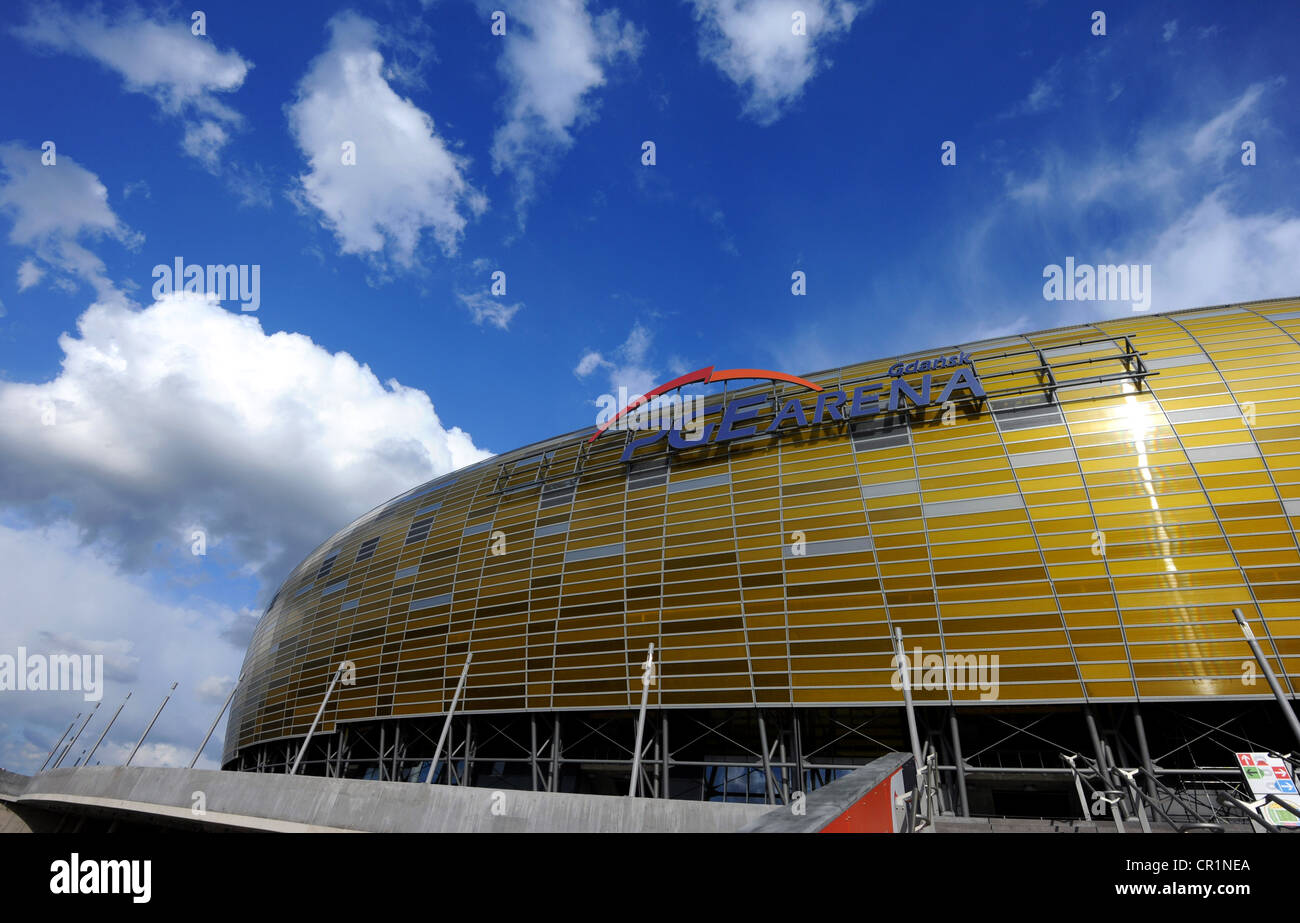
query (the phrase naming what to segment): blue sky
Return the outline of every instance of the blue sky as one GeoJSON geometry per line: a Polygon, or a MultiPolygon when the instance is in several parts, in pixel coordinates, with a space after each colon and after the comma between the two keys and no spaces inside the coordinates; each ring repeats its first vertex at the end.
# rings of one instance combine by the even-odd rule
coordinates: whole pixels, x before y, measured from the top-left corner
{"type": "MultiPolygon", "coordinates": [[[[594,423],[595,399],[624,385],[634,394],[697,366],[766,367],[798,374],[858,360],[1132,312],[1129,303],[1044,301],[1043,267],[1070,258],[1152,266],[1152,311],[1300,293],[1300,111],[1293,48],[1300,12],[1293,4],[1141,3],[1106,8],[1105,35],[1094,34],[1093,2],[991,4],[752,0],[391,3],[204,4],[206,35],[193,36],[189,10],[173,5],[8,4],[0,34],[0,559],[12,587],[0,646],[105,652],[113,664],[106,701],[183,681],[144,761],[167,763],[198,739],[237,671],[250,626],[288,567],[350,518],[418,482],[492,453],[594,423]],[[153,269],[180,256],[188,263],[258,266],[258,311],[179,296],[154,304],[153,269]],[[792,34],[791,9],[807,14],[806,35],[792,34]],[[794,271],[807,273],[807,295],[791,294],[794,271]],[[506,35],[491,33],[493,10],[506,12],[506,35]],[[356,164],[341,164],[341,142],[356,143],[356,164]],[[506,294],[488,292],[495,270],[506,273],[506,294]],[[956,143],[956,165],[939,162],[943,142],[956,143]],[[206,535],[207,555],[191,554],[195,529],[206,535]],[[44,141],[55,142],[56,164],[40,164],[44,141]],[[654,141],[656,164],[642,164],[643,142],[654,141]],[[1243,142],[1255,143],[1256,163],[1242,164],[1243,142]]],[[[0,692],[0,765],[33,770],[77,708],[75,694],[20,698],[0,692]]],[[[148,719],[142,704],[107,745],[148,719]]]]}

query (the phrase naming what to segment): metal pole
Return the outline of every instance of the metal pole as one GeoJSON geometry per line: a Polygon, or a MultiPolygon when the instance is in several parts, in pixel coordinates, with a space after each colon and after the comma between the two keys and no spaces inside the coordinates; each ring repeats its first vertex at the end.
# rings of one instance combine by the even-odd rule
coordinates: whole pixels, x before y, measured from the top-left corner
{"type": "Polygon", "coordinates": [[[908,723],[911,746],[917,773],[922,772],[922,765],[918,732],[910,687],[910,666],[903,651],[903,637],[900,627],[895,627],[894,636],[898,666],[908,723]]]}
{"type": "Polygon", "coordinates": [[[1068,764],[1070,772],[1073,778],[1080,803],[1084,821],[1091,821],[1091,816],[1089,806],[1082,787],[1081,778],[1075,763],[1078,756],[1077,754],[1063,755],[1068,764]]]}
{"type": "Polygon", "coordinates": [[[1271,667],[1267,661],[1258,643],[1252,630],[1244,617],[1240,608],[1233,608],[1233,614],[1245,637],[1279,705],[1283,711],[1290,727],[1297,740],[1300,741],[1300,722],[1285,696],[1271,667]]]}
{"type": "Polygon", "coordinates": [[[1151,759],[1143,720],[1137,705],[1135,704],[1133,709],[1135,726],[1140,757],[1144,771],[1146,788],[1149,797],[1155,800],[1156,794],[1155,782],[1156,776],[1154,766],[1151,759]]]}
{"type": "MultiPolygon", "coordinates": [[[[471,660],[472,654],[468,651],[459,681],[455,690],[449,711],[444,722],[431,764],[426,784],[432,784],[437,763],[441,755],[462,690],[465,684],[471,660]]],[[[468,775],[468,746],[466,752],[466,772],[468,775]]],[[[467,746],[469,741],[467,734],[467,746]]]]}
{"type": "Polygon", "coordinates": [[[93,746],[82,764],[88,766],[90,759],[104,739],[132,693],[128,692],[126,697],[106,726],[100,737],[93,746]]]}
{"type": "Polygon", "coordinates": [[[167,703],[178,684],[177,682],[173,682],[172,686],[144,731],[141,737],[133,749],[124,765],[129,766],[150,731],[167,703]]]}
{"type": "Polygon", "coordinates": [[[1109,789],[1115,787],[1108,772],[1106,760],[1093,714],[1089,706],[1085,704],[1084,709],[1084,715],[1090,738],[1094,748],[1099,776],[1109,789]]]}
{"type": "Polygon", "coordinates": [[[652,641],[648,647],[647,659],[643,664],[643,669],[641,679],[642,687],[642,694],[636,731],[628,795],[635,798],[638,788],[642,742],[649,689],[654,679],[654,668],[653,655],[654,645],[652,641]]]}
{"type": "Polygon", "coordinates": [[[555,792],[559,791],[561,763],[561,713],[555,711],[552,741],[551,768],[551,776],[548,791],[555,792]]]}
{"type": "Polygon", "coordinates": [[[98,701],[95,706],[87,716],[86,719],[66,747],[63,752],[55,761],[51,769],[57,769],[84,731],[102,703],[98,701]]]}
{"type": "Polygon", "coordinates": [[[538,788],[537,742],[536,713],[530,715],[530,760],[532,791],[536,792],[538,788]]]}
{"type": "Polygon", "coordinates": [[[669,724],[666,712],[661,714],[661,726],[662,748],[661,756],[662,762],[662,785],[661,796],[666,799],[670,797],[670,760],[669,737],[669,724]]]}
{"type": "Polygon", "coordinates": [[[950,726],[958,786],[960,816],[969,817],[968,793],[964,761],[956,711],[955,707],[950,714],[950,726]]]}
{"type": "Polygon", "coordinates": [[[63,741],[71,731],[76,722],[81,716],[82,713],[77,713],[56,743],[52,748],[43,764],[38,772],[44,771],[63,741]]]}
{"type": "Polygon", "coordinates": [[[188,767],[193,768],[206,746],[211,736],[231,702],[235,693],[243,678],[242,673],[236,680],[220,711],[213,722],[188,767]]]}
{"type": "Polygon", "coordinates": [[[803,746],[799,711],[796,707],[792,712],[792,720],[795,768],[795,793],[802,793],[806,791],[805,784],[805,766],[803,758],[803,746]]]}
{"type": "Polygon", "coordinates": [[[758,725],[765,782],[765,800],[768,805],[775,804],[774,795],[774,783],[770,763],[768,743],[763,716],[760,709],[758,716],[758,725]]]}
{"type": "Polygon", "coordinates": [[[460,781],[461,786],[468,786],[471,775],[472,747],[473,743],[472,724],[472,718],[467,714],[466,720],[463,769],[460,781]]]}
{"type": "Polygon", "coordinates": [[[336,669],[328,687],[326,693],[288,774],[295,775],[306,751],[312,737],[335,687],[344,670],[346,661],[343,661],[336,669]]]}
{"type": "Polygon", "coordinates": [[[790,804],[789,770],[784,730],[778,727],[778,754],[782,768],[781,790],[782,804],[790,804]]]}

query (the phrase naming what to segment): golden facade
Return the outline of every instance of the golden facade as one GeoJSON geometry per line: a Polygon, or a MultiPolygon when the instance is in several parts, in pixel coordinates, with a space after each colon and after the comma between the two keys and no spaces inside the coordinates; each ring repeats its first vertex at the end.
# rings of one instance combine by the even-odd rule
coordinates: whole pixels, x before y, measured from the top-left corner
{"type": "MultiPolygon", "coordinates": [[[[1131,317],[868,362],[809,376],[828,390],[884,381],[898,360],[966,351],[988,397],[867,418],[824,423],[671,453],[661,442],[637,451],[631,466],[618,460],[632,435],[614,430],[589,443],[594,427],[500,456],[421,486],[360,518],[319,547],[286,580],[255,632],[232,713],[226,749],[306,734],[338,661],[355,662],[357,684],[337,688],[319,730],[347,721],[445,713],[468,651],[474,652],[463,706],[470,711],[628,710],[639,705],[641,664],[652,641],[661,670],[650,692],[651,707],[753,707],[898,705],[891,636],[899,628],[908,652],[997,656],[999,704],[1267,696],[1230,610],[1241,607],[1288,691],[1300,678],[1300,422],[1292,405],[1300,379],[1300,300],[1131,317]]],[[[725,400],[766,391],[768,422],[787,399],[811,394],[799,386],[770,383],[727,392],[725,400]]],[[[918,689],[917,702],[977,701],[979,689],[918,689]]],[[[709,420],[718,420],[722,395],[713,395],[709,420]]]]}

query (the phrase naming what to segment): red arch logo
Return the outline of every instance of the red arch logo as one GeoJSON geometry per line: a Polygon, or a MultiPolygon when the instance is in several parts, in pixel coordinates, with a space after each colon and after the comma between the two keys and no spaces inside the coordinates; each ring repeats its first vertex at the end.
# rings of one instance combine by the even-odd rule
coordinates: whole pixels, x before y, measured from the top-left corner
{"type": "Polygon", "coordinates": [[[659,386],[629,404],[596,430],[595,434],[588,440],[590,444],[607,429],[631,411],[658,396],[688,384],[697,383],[709,384],[722,381],[746,379],[764,379],[801,385],[816,392],[823,391],[822,387],[803,378],[769,370],[755,369],[737,369],[717,370],[711,366],[688,373],[659,386]]]}

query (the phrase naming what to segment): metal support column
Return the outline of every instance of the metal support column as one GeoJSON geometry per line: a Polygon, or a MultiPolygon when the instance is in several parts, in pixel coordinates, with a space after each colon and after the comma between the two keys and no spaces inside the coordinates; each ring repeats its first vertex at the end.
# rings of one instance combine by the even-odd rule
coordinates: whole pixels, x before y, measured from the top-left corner
{"type": "Polygon", "coordinates": [[[652,641],[648,647],[647,659],[644,663],[641,679],[642,693],[636,729],[628,796],[635,797],[639,786],[639,779],[641,755],[645,718],[649,689],[654,677],[654,666],[653,657],[654,645],[652,641]]]}
{"type": "Polygon", "coordinates": [[[1285,696],[1272,669],[1264,655],[1250,627],[1239,608],[1234,608],[1232,612],[1250,647],[1297,741],[1300,742],[1300,721],[1285,696]]]}
{"type": "Polygon", "coordinates": [[[213,722],[188,767],[193,768],[201,755],[216,727],[225,713],[233,697],[243,678],[242,673],[236,680],[221,709],[213,722]]]}
{"type": "Polygon", "coordinates": [[[146,727],[143,733],[128,757],[124,765],[129,766],[150,731],[154,725],[178,684],[174,681],[169,691],[165,696],[164,699],[153,717],[146,727]]]}
{"type": "Polygon", "coordinates": [[[89,766],[91,758],[98,747],[103,741],[125,705],[132,693],[128,692],[126,697],[106,726],[100,737],[95,744],[90,750],[84,761],[84,765],[89,766]]]}
{"type": "Polygon", "coordinates": [[[795,769],[795,791],[806,794],[805,779],[804,775],[805,771],[799,710],[797,708],[792,711],[795,769]]]}
{"type": "Polygon", "coordinates": [[[548,792],[560,792],[561,750],[561,719],[560,712],[555,712],[552,737],[551,774],[548,792]]]}
{"type": "Polygon", "coordinates": [[[671,797],[670,792],[670,765],[669,724],[667,713],[663,712],[661,716],[661,727],[662,749],[661,753],[662,767],[662,776],[661,797],[666,799],[671,797]]]}
{"type": "Polygon", "coordinates": [[[781,765],[781,779],[780,790],[783,804],[790,804],[790,797],[789,774],[787,755],[785,729],[781,728],[778,733],[778,754],[781,765]]]}
{"type": "Polygon", "coordinates": [[[57,750],[71,731],[76,722],[81,716],[82,713],[78,712],[74,717],[68,726],[50,751],[38,772],[44,771],[57,750]]]}
{"type": "Polygon", "coordinates": [[[71,750],[87,727],[100,706],[101,702],[97,702],[81,726],[63,751],[55,761],[51,769],[56,769],[71,750]]]}
{"type": "Polygon", "coordinates": [[[538,791],[538,780],[539,770],[537,760],[538,753],[537,740],[536,713],[530,714],[530,757],[529,761],[531,770],[531,779],[532,791],[538,791]]]}
{"type": "Polygon", "coordinates": [[[757,717],[765,785],[765,802],[770,805],[775,804],[774,795],[774,782],[770,764],[770,757],[768,747],[768,742],[762,710],[758,710],[757,717]]]}
{"type": "Polygon", "coordinates": [[[465,733],[463,773],[459,783],[464,787],[470,785],[473,738],[472,731],[472,718],[467,714],[465,721],[465,733]]]}
{"type": "Polygon", "coordinates": [[[1090,738],[1093,746],[1099,774],[1109,789],[1114,787],[1110,781],[1104,753],[1094,717],[1089,705],[1085,704],[1083,708],[1086,723],[1090,738]]]}
{"type": "MultiPolygon", "coordinates": [[[[288,773],[290,776],[295,774],[306,752],[312,737],[329,700],[338,681],[344,672],[346,661],[340,663],[334,672],[324,697],[294,762],[288,773]]],[[[287,751],[286,749],[286,763],[287,761],[287,751]]]]}
{"type": "Polygon", "coordinates": [[[1145,785],[1148,796],[1154,799],[1157,793],[1155,783],[1156,779],[1154,766],[1151,758],[1143,720],[1138,706],[1135,702],[1133,709],[1133,715],[1139,753],[1145,777],[1145,785]]]}
{"type": "Polygon", "coordinates": [[[960,816],[969,817],[969,806],[965,767],[956,710],[954,707],[950,713],[950,729],[958,787],[960,816]]]}
{"type": "Polygon", "coordinates": [[[897,666],[900,676],[909,731],[911,746],[917,772],[921,772],[923,767],[915,714],[912,699],[910,685],[910,664],[904,653],[902,632],[900,627],[895,626],[894,632],[897,666]]]}
{"type": "Polygon", "coordinates": [[[438,742],[431,763],[427,783],[432,785],[437,764],[445,744],[455,710],[465,683],[471,660],[472,654],[467,652],[465,662],[453,698],[449,711],[444,721],[438,742]]]}

